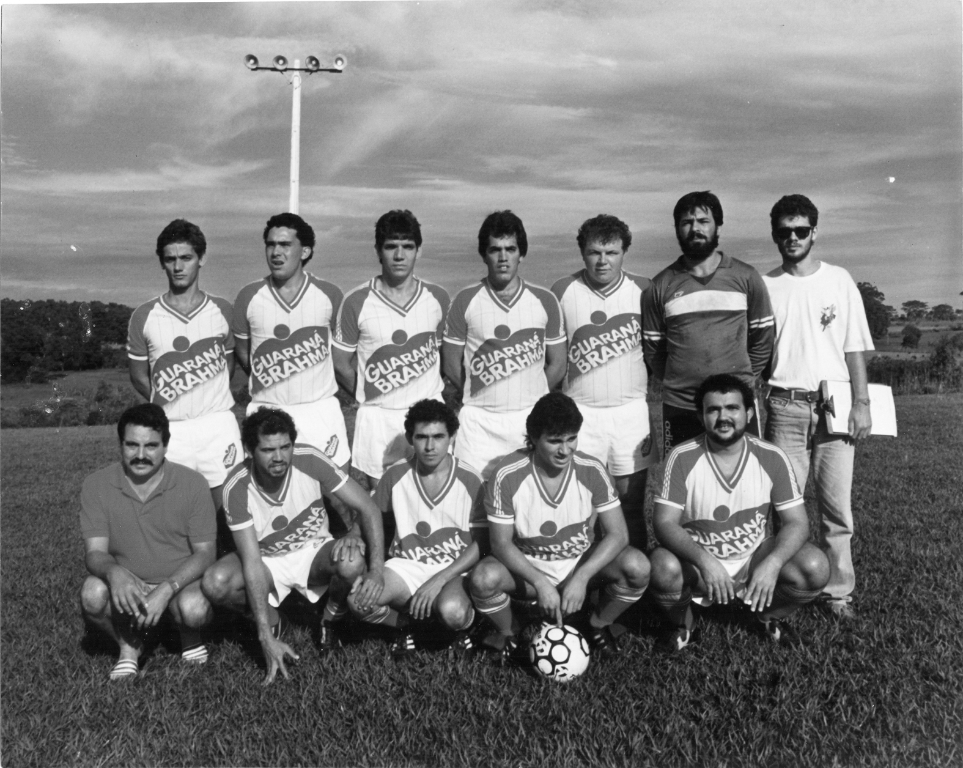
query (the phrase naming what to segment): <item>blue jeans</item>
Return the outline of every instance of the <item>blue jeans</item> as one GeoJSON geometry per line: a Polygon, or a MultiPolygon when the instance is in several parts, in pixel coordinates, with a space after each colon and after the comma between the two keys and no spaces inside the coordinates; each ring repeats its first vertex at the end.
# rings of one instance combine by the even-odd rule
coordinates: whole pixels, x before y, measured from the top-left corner
{"type": "Polygon", "coordinates": [[[801,490],[805,490],[811,466],[820,521],[820,545],[828,557],[831,571],[830,580],[825,589],[835,601],[849,602],[856,583],[851,548],[854,525],[851,501],[855,445],[847,436],[828,434],[824,415],[815,404],[771,396],[767,401],[768,421],[766,428],[766,439],[778,446],[788,455],[801,490]]]}

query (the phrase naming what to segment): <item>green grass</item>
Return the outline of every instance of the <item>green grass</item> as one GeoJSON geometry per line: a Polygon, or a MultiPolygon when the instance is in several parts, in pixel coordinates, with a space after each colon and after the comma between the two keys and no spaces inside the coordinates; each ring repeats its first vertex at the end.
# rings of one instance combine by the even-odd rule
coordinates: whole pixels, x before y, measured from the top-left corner
{"type": "Polygon", "coordinates": [[[5,766],[197,765],[520,766],[953,766],[963,762],[963,498],[963,396],[897,398],[900,439],[874,438],[858,448],[855,506],[858,622],[846,633],[812,609],[792,618],[812,644],[801,652],[772,648],[754,633],[741,613],[721,611],[701,620],[703,641],[670,660],[652,658],[653,628],[629,634],[625,656],[610,665],[593,664],[584,676],[567,685],[552,685],[517,670],[496,669],[480,660],[459,663],[442,651],[421,651],[410,664],[393,664],[383,639],[349,627],[346,652],[335,660],[321,663],[303,614],[296,615],[290,641],[302,656],[291,677],[262,689],[263,669],[255,642],[231,618],[218,621],[207,668],[184,670],[173,643],[159,644],[136,681],[107,683],[115,652],[97,636],[85,637],[76,597],[85,574],[77,516],[79,485],[88,473],[114,459],[115,441],[111,427],[5,430],[2,436],[3,511],[0,568],[2,575],[2,761],[5,766]]]}

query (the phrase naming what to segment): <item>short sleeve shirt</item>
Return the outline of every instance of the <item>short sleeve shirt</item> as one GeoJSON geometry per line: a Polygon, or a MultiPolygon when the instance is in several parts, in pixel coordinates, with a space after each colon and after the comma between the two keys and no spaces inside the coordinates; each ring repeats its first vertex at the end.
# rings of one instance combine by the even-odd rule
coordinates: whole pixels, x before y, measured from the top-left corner
{"type": "Polygon", "coordinates": [[[199,473],[173,462],[165,461],[163,479],[148,499],[143,503],[132,489],[119,461],[90,475],[82,484],[80,522],[83,539],[108,537],[108,551],[119,564],[146,582],[157,583],[169,578],[193,553],[192,543],[213,542],[216,538],[216,520],[214,508],[207,482],[199,473]]]}
{"type": "Polygon", "coordinates": [[[295,444],[292,462],[276,499],[263,491],[256,482],[251,457],[233,468],[225,482],[223,491],[224,507],[228,528],[233,531],[253,526],[262,555],[277,555],[296,551],[312,541],[326,538],[330,535],[329,520],[322,496],[332,494],[347,482],[348,476],[319,450],[307,444],[295,444]]]}
{"type": "Polygon", "coordinates": [[[205,294],[202,303],[186,316],[169,305],[161,295],[134,310],[129,324],[127,348],[129,359],[148,362],[150,370],[150,401],[162,406],[170,421],[180,421],[229,410],[235,405],[230,389],[228,358],[235,346],[231,328],[232,309],[229,302],[219,297],[205,294]]]}
{"type": "Polygon", "coordinates": [[[731,478],[725,478],[707,448],[705,435],[683,443],[672,450],[667,458],[662,489],[655,501],[682,510],[681,524],[695,542],[719,560],[737,560],[750,557],[766,537],[766,524],[771,508],[781,511],[803,503],[803,498],[786,454],[776,446],[746,433],[742,453],[736,470],[731,478]]]}
{"type": "Polygon", "coordinates": [[[584,270],[556,282],[552,289],[560,303],[568,339],[566,375],[562,390],[578,403],[599,407],[619,406],[646,397],[647,377],[641,347],[641,296],[651,282],[647,279],[623,272],[616,281],[602,288],[596,287],[585,275],[584,270]]]}
{"type": "Polygon", "coordinates": [[[507,303],[496,295],[485,279],[478,284],[462,290],[453,301],[445,326],[444,342],[464,346],[465,383],[462,403],[498,412],[526,410],[549,390],[544,369],[546,345],[564,344],[566,340],[558,301],[549,290],[521,281],[518,293],[507,303]]]}
{"type": "Polygon", "coordinates": [[[843,268],[822,262],[813,274],[803,277],[792,276],[779,267],[764,276],[774,311],[776,337],[770,385],[786,389],[817,390],[821,381],[850,381],[850,373],[844,355],[849,352],[874,350],[873,343],[860,293],[850,274],[843,268]]]}
{"type": "Polygon", "coordinates": [[[485,505],[489,525],[514,525],[514,543],[522,553],[536,559],[549,561],[578,558],[588,549],[593,539],[592,524],[596,513],[616,508],[620,503],[613,483],[605,467],[595,458],[576,450],[557,494],[549,494],[535,467],[532,455],[526,451],[516,451],[500,461],[486,484],[485,505]]]}
{"type": "Polygon", "coordinates": [[[341,290],[332,284],[305,272],[305,280],[297,296],[289,304],[275,289],[269,278],[250,284],[241,290],[235,302],[232,328],[236,338],[249,340],[251,373],[249,383],[252,400],[257,403],[280,406],[308,403],[332,397],[337,390],[330,350],[331,339],[336,316],[342,297],[341,290]]]}
{"type": "Polygon", "coordinates": [[[393,513],[396,526],[395,535],[389,549],[389,556],[414,560],[426,564],[443,565],[453,563],[471,543],[475,532],[488,527],[484,509],[482,480],[476,471],[454,457],[447,481],[436,497],[431,497],[422,484],[413,459],[402,461],[390,467],[380,481],[375,494],[375,501],[383,513],[393,513]]]}
{"type": "Polygon", "coordinates": [[[375,278],[346,295],[338,313],[334,345],[345,352],[357,353],[355,396],[359,403],[373,404],[390,409],[405,409],[419,400],[436,398],[443,390],[439,352],[445,315],[450,301],[447,293],[439,286],[416,279],[416,292],[406,306],[397,305],[378,289],[379,281],[375,278]]]}

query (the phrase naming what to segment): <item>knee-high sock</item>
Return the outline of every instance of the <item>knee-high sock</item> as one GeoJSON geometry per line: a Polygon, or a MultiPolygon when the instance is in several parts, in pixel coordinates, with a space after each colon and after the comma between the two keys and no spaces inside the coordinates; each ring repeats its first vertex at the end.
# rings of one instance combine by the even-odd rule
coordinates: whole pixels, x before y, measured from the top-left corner
{"type": "Polygon", "coordinates": [[[766,622],[771,620],[784,618],[804,605],[810,603],[820,594],[820,590],[802,590],[786,583],[777,583],[774,590],[772,603],[760,616],[760,620],[766,622]]]}
{"type": "Polygon", "coordinates": [[[646,588],[638,589],[620,585],[616,583],[609,583],[603,588],[596,611],[592,613],[589,619],[590,625],[597,628],[610,625],[626,610],[641,598],[646,588]]]}
{"type": "Polygon", "coordinates": [[[478,611],[487,617],[495,627],[498,633],[504,636],[512,635],[517,633],[511,606],[511,601],[506,593],[500,592],[488,598],[479,598],[473,595],[472,599],[478,611]]]}
{"type": "Polygon", "coordinates": [[[689,587],[685,587],[680,593],[653,593],[653,600],[666,617],[671,625],[691,629],[695,620],[691,611],[691,591],[689,587]]]}
{"type": "Polygon", "coordinates": [[[395,628],[401,624],[399,612],[387,605],[384,605],[366,614],[362,619],[365,622],[395,628]]]}

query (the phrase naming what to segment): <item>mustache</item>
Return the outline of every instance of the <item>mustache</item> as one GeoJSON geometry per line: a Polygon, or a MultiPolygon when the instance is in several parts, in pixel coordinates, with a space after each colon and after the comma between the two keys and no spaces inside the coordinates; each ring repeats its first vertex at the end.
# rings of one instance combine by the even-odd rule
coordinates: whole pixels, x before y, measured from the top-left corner
{"type": "Polygon", "coordinates": [[[130,463],[134,466],[142,465],[149,466],[153,466],[153,461],[146,459],[133,459],[130,463]]]}

